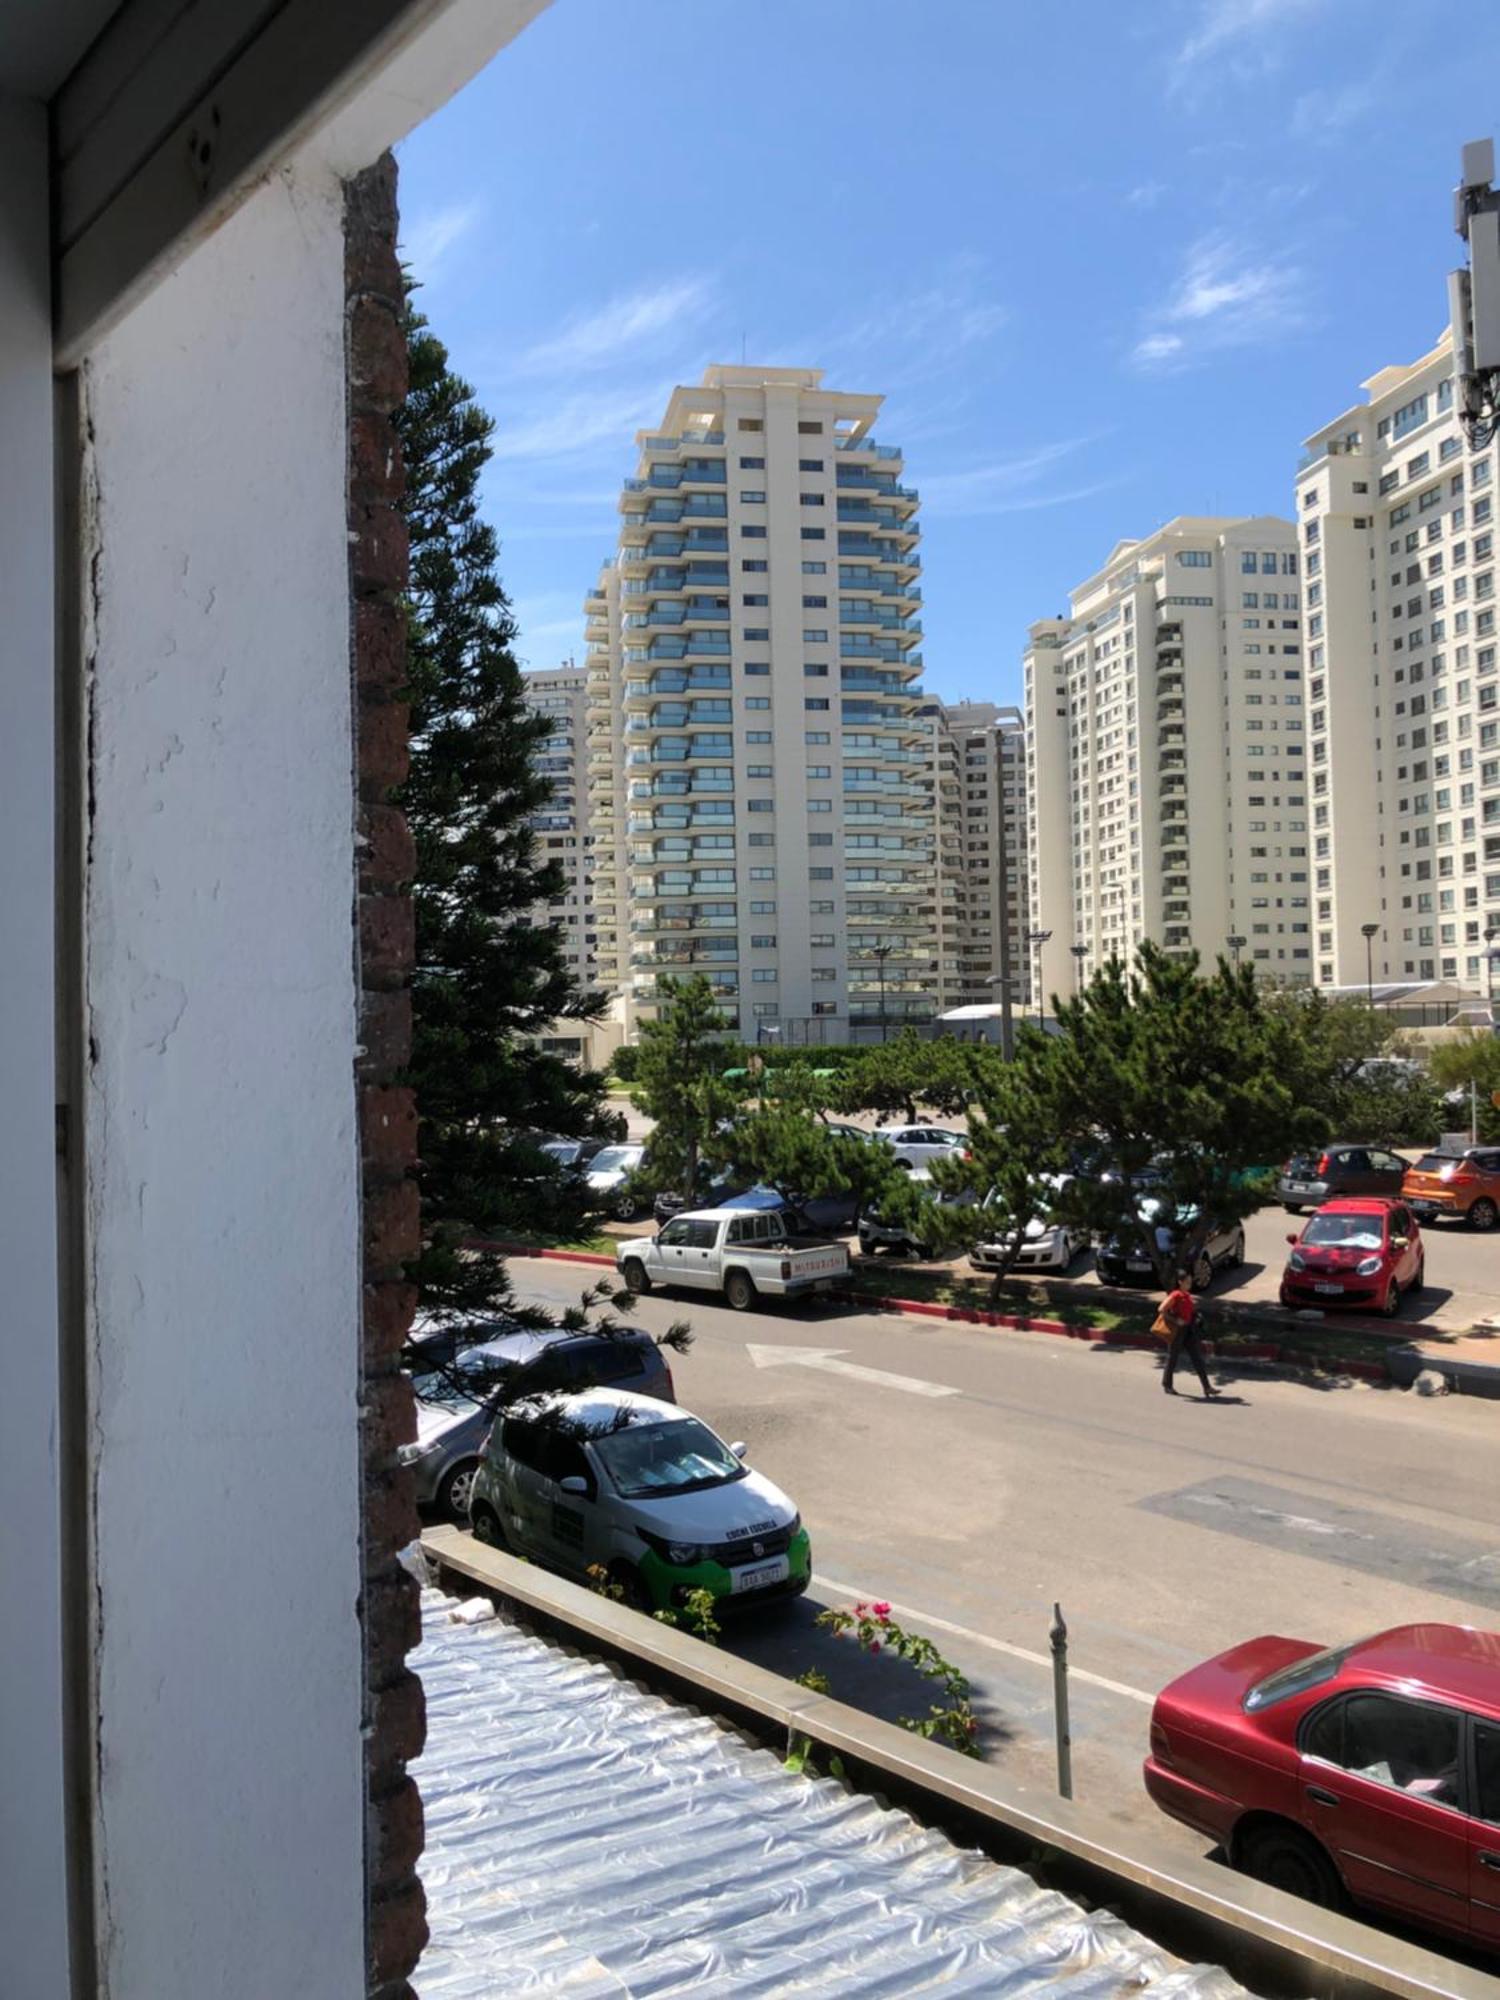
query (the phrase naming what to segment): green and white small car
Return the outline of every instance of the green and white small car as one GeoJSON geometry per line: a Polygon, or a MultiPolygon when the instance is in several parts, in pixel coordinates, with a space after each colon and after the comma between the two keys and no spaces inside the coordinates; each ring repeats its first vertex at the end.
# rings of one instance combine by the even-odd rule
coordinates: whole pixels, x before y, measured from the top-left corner
{"type": "Polygon", "coordinates": [[[501,1413],[494,1425],[471,1490],[470,1521],[475,1537],[576,1577],[600,1568],[636,1609],[676,1609],[693,1590],[705,1589],[726,1605],[743,1606],[798,1595],[807,1588],[811,1568],[810,1539],[792,1502],[774,1484],[743,1463],[744,1445],[727,1446],[692,1413],[631,1392],[600,1389],[521,1402],[501,1413]]]}

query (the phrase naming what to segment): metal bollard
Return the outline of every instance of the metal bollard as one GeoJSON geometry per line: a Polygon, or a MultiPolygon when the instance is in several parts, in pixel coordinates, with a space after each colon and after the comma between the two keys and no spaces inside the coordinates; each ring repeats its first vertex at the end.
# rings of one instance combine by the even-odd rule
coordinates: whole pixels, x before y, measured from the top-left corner
{"type": "Polygon", "coordinates": [[[1071,1761],[1071,1743],[1068,1688],[1067,1629],[1059,1604],[1055,1603],[1053,1623],[1049,1634],[1053,1660],[1055,1723],[1057,1755],[1058,1788],[1061,1796],[1071,1799],[1073,1795],[1071,1761]]]}

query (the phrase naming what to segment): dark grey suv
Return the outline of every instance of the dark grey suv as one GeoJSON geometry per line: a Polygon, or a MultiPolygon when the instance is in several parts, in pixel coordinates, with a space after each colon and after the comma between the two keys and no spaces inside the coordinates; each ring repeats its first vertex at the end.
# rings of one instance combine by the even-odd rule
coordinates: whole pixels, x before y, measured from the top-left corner
{"type": "Polygon", "coordinates": [[[400,1448],[400,1460],[414,1471],[417,1504],[457,1523],[467,1521],[470,1491],[485,1439],[498,1409],[526,1396],[600,1386],[633,1391],[666,1402],[675,1402],[674,1384],[663,1350],[644,1332],[631,1330],[614,1335],[474,1326],[457,1330],[459,1336],[493,1335],[454,1353],[449,1339],[418,1344],[411,1362],[418,1423],[418,1439],[400,1448]]]}
{"type": "Polygon", "coordinates": [[[1319,1150],[1295,1154],[1286,1164],[1277,1182],[1276,1196],[1288,1213],[1296,1214],[1309,1207],[1319,1207],[1327,1200],[1350,1195],[1399,1197],[1407,1163],[1396,1154],[1382,1147],[1351,1142],[1334,1142],[1319,1150]]]}

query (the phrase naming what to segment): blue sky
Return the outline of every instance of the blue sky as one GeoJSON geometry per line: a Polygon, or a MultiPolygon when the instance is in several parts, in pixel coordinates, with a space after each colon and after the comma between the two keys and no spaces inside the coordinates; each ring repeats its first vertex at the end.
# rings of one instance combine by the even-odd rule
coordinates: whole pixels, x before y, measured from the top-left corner
{"type": "Polygon", "coordinates": [[[1460,144],[1500,125],[1500,8],[1370,0],[815,0],[559,0],[401,151],[403,235],[429,317],[498,424],[486,495],[530,666],[582,655],[580,601],[613,543],[618,482],[634,471],[633,431],[658,421],[671,386],[719,360],[821,366],[830,384],[888,396],[877,434],[906,448],[907,477],[923,491],[926,685],[945,697],[1016,698],[1024,630],[1103,561],[1114,542],[1183,512],[1289,512],[1301,438],[1355,401],[1361,379],[1427,349],[1445,321],[1445,272],[1459,260],[1449,212],[1460,144]]]}

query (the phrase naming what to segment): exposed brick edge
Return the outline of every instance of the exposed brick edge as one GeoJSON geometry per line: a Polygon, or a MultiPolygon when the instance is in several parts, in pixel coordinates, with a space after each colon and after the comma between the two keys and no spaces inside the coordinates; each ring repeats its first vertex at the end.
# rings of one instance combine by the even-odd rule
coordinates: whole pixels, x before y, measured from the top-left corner
{"type": "MultiPolygon", "coordinates": [[[[1106,1332],[1050,1319],[988,1312],[980,1309],[888,1296],[844,1292],[836,1295],[871,1309],[1005,1330],[1020,1330],[1144,1351],[1160,1350],[1163,1343],[1150,1333],[1106,1332]]],[[[1323,1373],[1380,1382],[1391,1380],[1390,1368],[1382,1362],[1317,1358],[1300,1363],[1294,1341],[1237,1342],[1231,1358],[1312,1367],[1323,1373]]],[[[492,1250],[508,1256],[531,1257],[613,1268],[616,1260],[601,1253],[577,1252],[476,1239],[469,1247],[492,1250]]],[[[1215,1341],[1206,1338],[1202,1343],[1206,1355],[1213,1357],[1218,1351],[1215,1341]]]]}
{"type": "Polygon", "coordinates": [[[424,1690],[404,1662],[421,1635],[418,1588],[396,1557],[420,1532],[410,1474],[396,1462],[398,1446],[416,1436],[411,1385],[397,1363],[417,1302],[404,1268],[420,1244],[414,1092],[399,1081],[410,1061],[414,850],[404,814],[390,800],[409,767],[404,595],[409,573],[400,448],[392,420],[408,386],[394,159],[388,154],[347,185],[345,205],[345,290],[348,397],[348,525],[358,882],[360,1049],[357,1071],[363,1209],[361,1375],[363,1725],[366,1781],[365,1868],[367,1990],[381,2000],[404,1996],[428,1935],[424,1892],[415,1868],[423,1847],[423,1805],[406,1767],[425,1742],[424,1690]]]}

